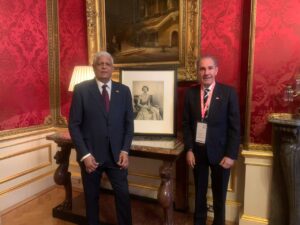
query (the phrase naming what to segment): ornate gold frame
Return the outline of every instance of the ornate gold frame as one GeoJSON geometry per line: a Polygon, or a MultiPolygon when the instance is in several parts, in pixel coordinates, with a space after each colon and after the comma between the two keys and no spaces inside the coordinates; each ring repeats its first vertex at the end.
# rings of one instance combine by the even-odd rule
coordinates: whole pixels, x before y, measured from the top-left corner
{"type": "MultiPolygon", "coordinates": [[[[195,60],[199,57],[200,51],[199,45],[200,41],[200,34],[201,4],[201,0],[181,0],[179,8],[180,21],[179,28],[180,32],[179,49],[179,61],[171,62],[165,62],[159,63],[159,65],[166,64],[178,65],[178,80],[196,80],[196,75],[195,60]]],[[[89,63],[92,64],[92,57],[95,52],[102,50],[106,50],[106,40],[105,5],[105,0],[86,0],[87,31],[89,63]]],[[[116,64],[115,67],[125,67],[129,64],[116,64]]],[[[141,65],[157,65],[157,63],[144,63],[141,65]]],[[[130,64],[130,66],[139,66],[142,64],[130,64]]],[[[114,75],[118,75],[115,71],[114,75]]]]}

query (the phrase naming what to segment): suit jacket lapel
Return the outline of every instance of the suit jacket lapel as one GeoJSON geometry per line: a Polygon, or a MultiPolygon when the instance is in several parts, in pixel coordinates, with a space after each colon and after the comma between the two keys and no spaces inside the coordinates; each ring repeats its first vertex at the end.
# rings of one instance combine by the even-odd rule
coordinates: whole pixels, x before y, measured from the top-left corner
{"type": "Polygon", "coordinates": [[[117,110],[118,107],[117,107],[119,103],[119,100],[120,92],[118,83],[112,81],[112,86],[110,102],[110,114],[113,114],[115,110],[117,110]]]}
{"type": "Polygon", "coordinates": [[[91,82],[90,92],[95,101],[95,105],[98,109],[99,107],[106,118],[108,115],[108,113],[106,112],[104,99],[103,98],[98,87],[96,80],[94,79],[92,83],[91,82]]]}
{"type": "Polygon", "coordinates": [[[212,96],[209,109],[208,119],[212,117],[218,110],[216,108],[216,101],[220,101],[220,95],[221,97],[220,89],[218,83],[216,83],[212,96]]]}
{"type": "Polygon", "coordinates": [[[196,108],[196,113],[198,122],[199,120],[200,122],[202,118],[201,114],[202,116],[201,112],[202,114],[200,99],[200,93],[201,87],[199,84],[198,88],[195,89],[194,96],[194,101],[196,108]]]}

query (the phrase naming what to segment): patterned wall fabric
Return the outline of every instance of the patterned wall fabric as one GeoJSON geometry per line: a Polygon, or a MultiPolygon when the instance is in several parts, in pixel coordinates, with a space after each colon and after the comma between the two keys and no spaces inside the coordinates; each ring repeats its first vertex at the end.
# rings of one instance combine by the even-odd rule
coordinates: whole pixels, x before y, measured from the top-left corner
{"type": "Polygon", "coordinates": [[[70,103],[72,97],[72,93],[68,92],[68,88],[74,66],[79,65],[88,65],[87,40],[86,22],[85,5],[85,1],[81,0],[60,0],[59,3],[59,21],[60,55],[60,80],[61,102],[61,112],[62,116],[68,118],[70,103]]]}
{"type": "Polygon", "coordinates": [[[273,112],[287,112],[300,105],[300,100],[291,105],[288,105],[282,101],[282,96],[283,90],[286,84],[293,84],[295,75],[300,73],[300,0],[279,0],[275,1],[271,0],[257,0],[256,36],[255,39],[254,65],[253,84],[253,90],[251,116],[251,141],[257,143],[270,143],[270,126],[267,122],[267,116],[273,112]]]}
{"type": "Polygon", "coordinates": [[[26,0],[2,0],[0,3],[0,99],[0,130],[10,129],[42,124],[46,116],[50,114],[49,97],[48,53],[47,30],[46,1],[26,0]]]}
{"type": "MultiPolygon", "coordinates": [[[[22,0],[2,0],[0,4],[0,107],[0,130],[10,129],[42,124],[46,116],[50,114],[49,103],[48,47],[47,38],[46,1],[22,0]]],[[[299,0],[280,0],[276,1],[268,0],[257,0],[256,34],[255,39],[252,107],[251,112],[251,142],[258,143],[270,143],[270,126],[267,121],[268,114],[274,112],[285,112],[293,110],[300,101],[296,101],[293,105],[286,105],[281,98],[284,87],[287,83],[292,83],[295,75],[300,73],[300,16],[299,12],[300,4],[299,0]]],[[[245,102],[245,74],[241,74],[241,57],[248,49],[248,43],[242,42],[243,35],[243,19],[245,7],[249,0],[202,0],[201,47],[201,54],[212,54],[218,56],[220,69],[217,80],[234,86],[240,95],[240,100],[242,107],[245,102]]],[[[85,1],[81,0],[59,0],[59,7],[60,70],[61,112],[62,116],[68,118],[69,109],[72,93],[67,91],[70,78],[75,65],[84,65],[88,64],[86,26],[85,1]]]]}
{"type": "Polygon", "coordinates": [[[242,22],[241,18],[242,14],[242,0],[202,0],[202,10],[201,33],[201,54],[208,54],[215,55],[219,61],[219,72],[217,78],[218,81],[232,85],[239,91],[240,84],[241,56],[241,52],[242,48],[241,44],[242,28],[242,22]]]}

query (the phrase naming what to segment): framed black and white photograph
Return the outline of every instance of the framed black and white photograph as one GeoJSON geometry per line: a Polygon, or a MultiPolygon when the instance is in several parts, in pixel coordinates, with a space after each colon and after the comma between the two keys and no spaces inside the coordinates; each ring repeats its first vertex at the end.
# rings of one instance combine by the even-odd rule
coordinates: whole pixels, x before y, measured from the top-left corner
{"type": "Polygon", "coordinates": [[[132,94],[134,117],[134,128],[135,134],[146,135],[160,135],[175,136],[175,108],[176,104],[175,100],[176,90],[176,69],[120,69],[121,78],[121,82],[129,87],[132,94]]]}

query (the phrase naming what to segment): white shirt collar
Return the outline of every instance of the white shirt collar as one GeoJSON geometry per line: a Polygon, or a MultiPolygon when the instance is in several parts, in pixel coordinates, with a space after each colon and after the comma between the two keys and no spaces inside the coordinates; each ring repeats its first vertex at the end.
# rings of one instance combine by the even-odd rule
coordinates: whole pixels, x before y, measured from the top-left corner
{"type": "Polygon", "coordinates": [[[96,79],[97,84],[100,90],[101,90],[103,85],[106,84],[109,90],[111,90],[112,85],[112,81],[110,80],[106,83],[104,83],[96,79]]]}
{"type": "Polygon", "coordinates": [[[210,89],[208,90],[211,91],[213,87],[216,83],[217,82],[213,82],[208,88],[205,88],[202,84],[201,86],[202,90],[206,89],[210,89]]]}

